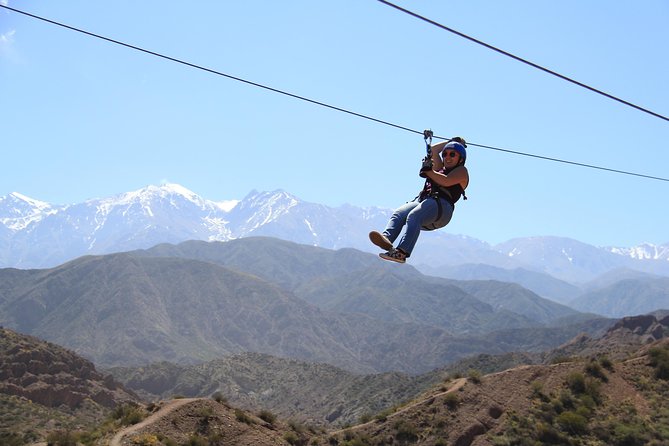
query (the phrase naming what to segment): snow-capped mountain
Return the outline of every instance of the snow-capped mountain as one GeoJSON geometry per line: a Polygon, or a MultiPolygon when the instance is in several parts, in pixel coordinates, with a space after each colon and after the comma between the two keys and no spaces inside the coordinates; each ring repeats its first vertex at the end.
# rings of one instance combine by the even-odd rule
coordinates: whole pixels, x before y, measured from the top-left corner
{"type": "Polygon", "coordinates": [[[388,217],[387,211],[371,209],[365,210],[347,206],[335,209],[316,204],[306,203],[283,191],[267,192],[252,192],[242,200],[218,202],[207,200],[182,186],[173,183],[159,186],[152,186],[106,198],[89,200],[82,203],[63,206],[51,205],[14,193],[0,199],[0,267],[40,268],[54,266],[85,254],[97,254],[147,248],[160,243],[177,243],[187,240],[223,241],[253,235],[273,236],[302,243],[334,248],[367,245],[366,235],[352,230],[360,221],[367,221],[370,227],[379,227],[388,217]]]}
{"type": "Polygon", "coordinates": [[[606,248],[612,253],[629,257],[634,259],[645,260],[662,260],[669,261],[669,243],[661,245],[657,245],[645,243],[638,246],[629,248],[620,248],[614,247],[606,248]]]}
{"type": "MultiPolygon", "coordinates": [[[[371,252],[379,251],[368,242],[368,230],[384,228],[391,209],[362,208],[346,205],[335,208],[303,201],[285,191],[261,192],[253,191],[241,200],[218,202],[206,200],[181,185],[165,184],[72,205],[59,206],[35,200],[14,192],[0,199],[0,267],[38,268],[51,267],[86,254],[98,254],[148,248],[160,243],[177,243],[188,240],[225,241],[248,236],[268,236],[331,249],[350,247],[371,252]]],[[[482,264],[508,269],[521,268],[542,272],[569,282],[583,282],[617,268],[627,268],[669,276],[669,245],[656,246],[647,244],[631,248],[599,248],[570,239],[553,237],[536,237],[516,239],[495,246],[467,236],[449,234],[446,230],[423,233],[424,242],[410,260],[415,266],[428,265],[431,272],[457,265],[482,264]]]]}
{"type": "Polygon", "coordinates": [[[11,231],[19,231],[25,228],[33,222],[38,221],[55,211],[50,204],[40,201],[32,199],[16,192],[13,192],[8,195],[0,198],[0,223],[11,231]]]}

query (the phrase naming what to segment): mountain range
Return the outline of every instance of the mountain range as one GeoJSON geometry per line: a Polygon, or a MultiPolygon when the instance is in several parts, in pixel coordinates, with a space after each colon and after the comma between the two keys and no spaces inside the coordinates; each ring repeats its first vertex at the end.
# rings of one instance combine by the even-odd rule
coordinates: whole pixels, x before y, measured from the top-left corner
{"type": "Polygon", "coordinates": [[[195,363],[244,352],[257,352],[315,362],[326,362],[356,373],[396,371],[420,373],[473,354],[518,351],[540,351],[557,346],[581,332],[595,334],[607,328],[612,320],[580,312],[541,297],[517,285],[490,281],[458,281],[424,275],[409,265],[401,266],[380,261],[375,255],[348,248],[335,251],[266,237],[248,237],[226,242],[187,241],[178,245],[165,244],[146,250],[96,256],[84,256],[54,268],[26,270],[9,268],[0,270],[0,324],[69,348],[103,366],[139,365],[161,361],[195,363]]]}
{"type": "MultiPolygon", "coordinates": [[[[149,248],[160,243],[178,243],[189,240],[226,241],[251,236],[267,236],[330,249],[351,248],[369,252],[377,252],[367,239],[368,230],[383,228],[392,210],[375,207],[361,208],[348,205],[332,207],[306,202],[284,191],[262,192],[253,191],[241,200],[217,202],[208,200],[177,184],[165,184],[71,205],[56,205],[33,199],[18,193],[12,193],[0,198],[0,267],[31,268],[53,267],[86,254],[101,254],[149,248]]],[[[450,234],[446,231],[435,231],[421,235],[424,239],[410,260],[416,267],[433,275],[454,275],[453,268],[457,267],[471,278],[495,278],[508,281],[508,277],[526,277],[528,281],[544,288],[541,294],[564,303],[574,297],[568,285],[581,285],[613,270],[631,270],[669,277],[669,243],[661,245],[644,244],[636,247],[596,247],[571,239],[549,236],[514,239],[494,246],[471,237],[450,234]]],[[[527,283],[522,284],[538,292],[527,283]]]]}

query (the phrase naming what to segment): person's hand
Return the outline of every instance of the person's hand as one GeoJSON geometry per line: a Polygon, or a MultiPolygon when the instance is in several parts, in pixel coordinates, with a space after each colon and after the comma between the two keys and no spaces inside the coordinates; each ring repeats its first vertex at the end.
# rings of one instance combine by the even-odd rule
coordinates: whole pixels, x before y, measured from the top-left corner
{"type": "Polygon", "coordinates": [[[419,176],[424,178],[427,177],[427,171],[431,171],[433,166],[433,162],[431,158],[431,157],[426,155],[423,159],[419,174],[419,176]]]}
{"type": "Polygon", "coordinates": [[[461,137],[457,136],[450,139],[450,141],[452,141],[457,142],[461,144],[466,148],[467,146],[465,139],[461,137]]]}

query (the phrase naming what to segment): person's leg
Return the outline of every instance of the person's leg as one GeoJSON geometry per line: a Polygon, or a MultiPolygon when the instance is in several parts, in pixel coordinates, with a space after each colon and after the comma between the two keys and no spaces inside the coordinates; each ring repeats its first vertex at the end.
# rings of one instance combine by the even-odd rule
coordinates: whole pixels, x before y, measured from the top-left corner
{"type": "Polygon", "coordinates": [[[429,198],[421,202],[410,211],[406,217],[406,230],[396,248],[400,250],[409,257],[414,248],[420,234],[422,225],[435,221],[438,215],[439,210],[437,200],[429,198]]]}
{"type": "Polygon", "coordinates": [[[384,236],[393,243],[399,236],[403,228],[407,221],[407,218],[411,211],[421,204],[416,201],[411,201],[401,206],[394,211],[383,233],[384,236]]]}

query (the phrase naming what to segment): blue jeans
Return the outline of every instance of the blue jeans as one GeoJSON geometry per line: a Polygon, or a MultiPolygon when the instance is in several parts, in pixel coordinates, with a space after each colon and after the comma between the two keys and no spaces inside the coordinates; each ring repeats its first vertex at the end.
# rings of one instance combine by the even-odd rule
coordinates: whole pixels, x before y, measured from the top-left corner
{"type": "Polygon", "coordinates": [[[383,233],[393,244],[400,234],[404,226],[406,226],[406,230],[397,247],[410,256],[418,239],[421,229],[429,230],[436,229],[446,226],[450,222],[453,212],[453,206],[446,200],[440,199],[442,210],[442,214],[437,222],[438,206],[437,199],[431,198],[427,198],[420,202],[416,199],[401,206],[394,211],[383,233]]]}

